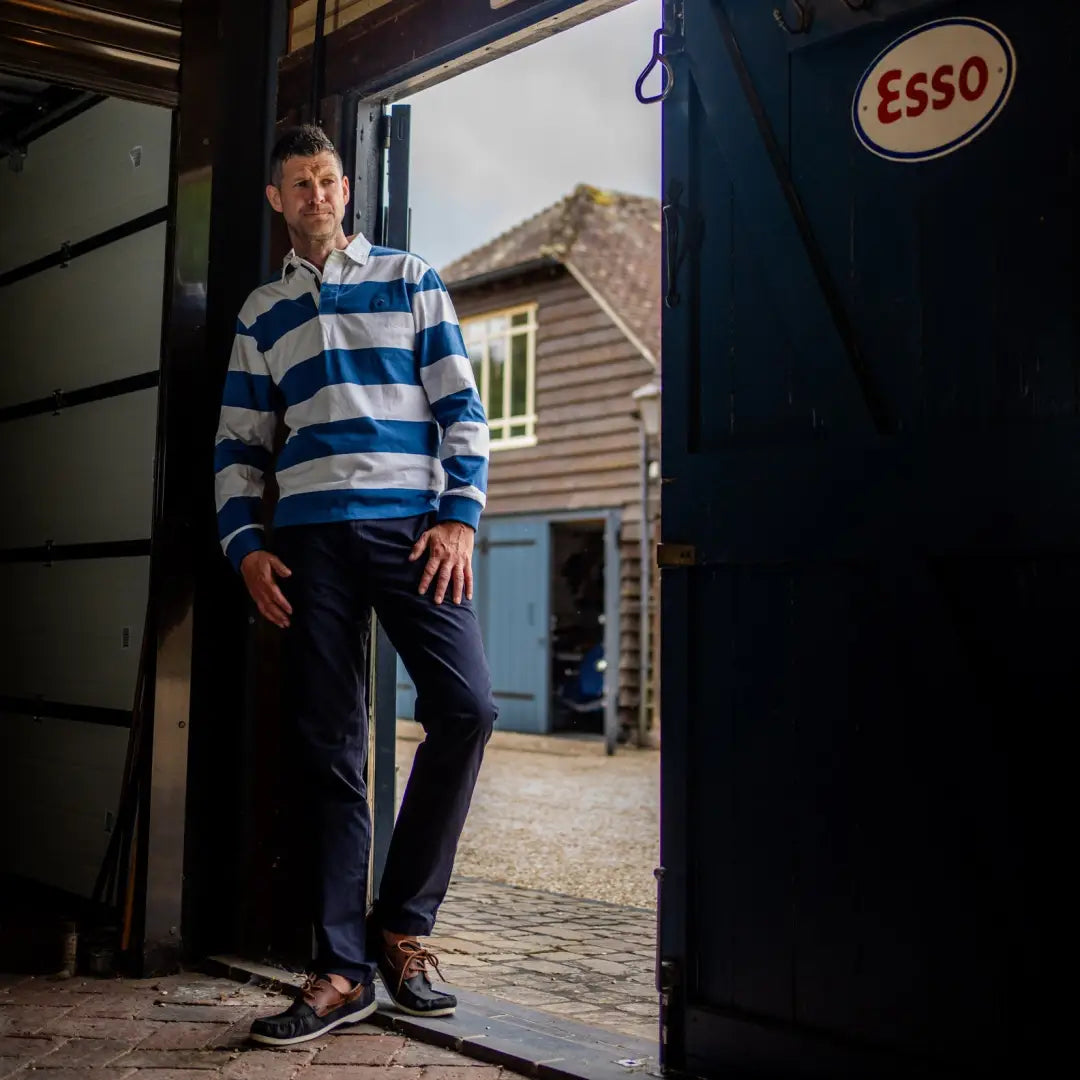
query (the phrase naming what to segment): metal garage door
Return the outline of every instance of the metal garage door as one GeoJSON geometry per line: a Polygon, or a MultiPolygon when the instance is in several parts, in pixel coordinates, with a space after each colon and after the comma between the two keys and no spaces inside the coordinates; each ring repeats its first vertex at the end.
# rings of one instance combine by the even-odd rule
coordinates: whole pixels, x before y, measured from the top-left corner
{"type": "Polygon", "coordinates": [[[0,870],[85,895],[90,894],[116,811],[147,602],[164,274],[172,114],[162,108],[107,99],[30,144],[20,170],[0,169],[0,324],[4,329],[0,382],[0,638],[0,812],[8,824],[0,835],[0,870]]]}

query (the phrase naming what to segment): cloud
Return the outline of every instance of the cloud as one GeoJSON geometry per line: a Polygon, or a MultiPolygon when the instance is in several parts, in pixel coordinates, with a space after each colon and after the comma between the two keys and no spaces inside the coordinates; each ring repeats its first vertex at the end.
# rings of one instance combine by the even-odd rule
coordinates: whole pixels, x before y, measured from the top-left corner
{"type": "Polygon", "coordinates": [[[660,0],[638,0],[624,7],[406,99],[413,106],[410,187],[410,202],[413,210],[411,248],[440,267],[557,201],[581,182],[639,194],[658,195],[660,179],[660,107],[638,104],[633,85],[651,53],[652,35],[661,20],[660,0]]]}

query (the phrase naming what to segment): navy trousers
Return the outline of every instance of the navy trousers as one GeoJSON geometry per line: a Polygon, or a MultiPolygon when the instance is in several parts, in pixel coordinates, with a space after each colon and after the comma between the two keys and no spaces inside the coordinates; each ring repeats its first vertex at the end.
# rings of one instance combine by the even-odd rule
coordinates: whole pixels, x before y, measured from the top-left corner
{"type": "Polygon", "coordinates": [[[417,752],[393,833],[374,914],[379,927],[403,934],[429,935],[449,883],[458,843],[496,712],[476,614],[470,601],[455,605],[448,594],[441,606],[417,591],[427,555],[410,564],[408,555],[422,532],[434,523],[434,516],[284,527],[276,532],[275,549],[292,573],[281,585],[294,611],[284,636],[283,675],[286,709],[293,719],[307,790],[302,808],[314,849],[316,969],[368,983],[375,972],[365,944],[366,898],[371,831],[365,776],[368,736],[365,659],[372,607],[417,687],[416,718],[427,733],[417,752]]]}

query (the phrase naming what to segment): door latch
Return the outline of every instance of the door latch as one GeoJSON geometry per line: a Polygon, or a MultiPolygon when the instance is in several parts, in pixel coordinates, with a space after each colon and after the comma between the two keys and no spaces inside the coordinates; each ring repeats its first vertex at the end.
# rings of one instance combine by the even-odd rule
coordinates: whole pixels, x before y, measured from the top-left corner
{"type": "Polygon", "coordinates": [[[694,545],[674,543],[662,543],[657,546],[657,565],[662,568],[683,567],[696,565],[697,561],[696,549],[694,545]]]}
{"type": "Polygon", "coordinates": [[[681,203],[684,190],[683,182],[673,177],[668,186],[667,198],[662,208],[667,285],[664,303],[667,308],[674,308],[680,305],[682,298],[678,290],[678,282],[682,267],[689,250],[698,248],[704,235],[703,220],[700,212],[692,212],[681,203]]]}

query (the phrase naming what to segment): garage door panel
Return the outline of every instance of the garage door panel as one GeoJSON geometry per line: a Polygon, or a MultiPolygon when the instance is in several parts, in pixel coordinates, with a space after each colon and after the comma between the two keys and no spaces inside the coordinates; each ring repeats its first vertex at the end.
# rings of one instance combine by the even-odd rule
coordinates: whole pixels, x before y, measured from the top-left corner
{"type": "Polygon", "coordinates": [[[61,561],[53,565],[13,564],[0,566],[0,593],[7,601],[0,611],[0,635],[8,645],[0,655],[0,694],[21,698],[42,697],[51,701],[127,710],[132,707],[148,586],[149,561],[146,557],[61,561]]]}
{"type": "Polygon", "coordinates": [[[147,538],[151,528],[156,419],[156,388],[64,410],[58,415],[44,414],[0,425],[0,460],[18,465],[0,471],[0,505],[6,509],[0,521],[0,548],[40,546],[50,540],[55,544],[87,543],[147,538]]]}
{"type": "Polygon", "coordinates": [[[109,99],[33,142],[20,171],[0,170],[0,206],[17,208],[18,212],[0,215],[0,273],[59,250],[63,242],[78,242],[167,204],[172,115],[169,109],[109,99]]]}
{"type": "Polygon", "coordinates": [[[106,827],[106,814],[116,814],[129,731],[59,719],[0,714],[0,812],[10,827],[0,831],[0,864],[11,872],[84,895],[90,895],[109,837],[106,827]]]}
{"type": "Polygon", "coordinates": [[[69,266],[45,270],[0,289],[0,326],[5,327],[4,360],[0,367],[0,408],[50,396],[57,388],[69,391],[150,371],[159,368],[165,257],[166,226],[160,223],[73,260],[69,266]]]}

